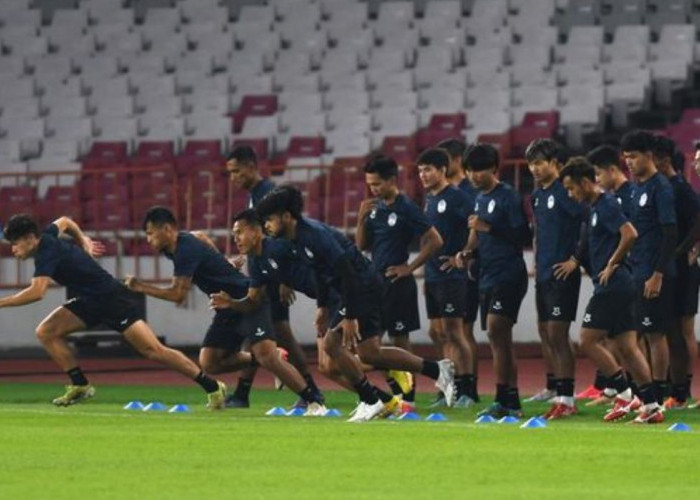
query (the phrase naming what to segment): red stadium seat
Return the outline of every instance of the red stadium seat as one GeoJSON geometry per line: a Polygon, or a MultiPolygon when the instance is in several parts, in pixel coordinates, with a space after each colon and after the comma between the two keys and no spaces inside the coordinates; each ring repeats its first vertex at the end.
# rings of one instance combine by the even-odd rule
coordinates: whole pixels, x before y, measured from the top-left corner
{"type": "Polygon", "coordinates": [[[453,114],[436,114],[432,116],[428,125],[416,134],[417,148],[421,151],[427,148],[433,147],[443,140],[462,137],[467,123],[467,115],[464,113],[457,113],[453,114]]]}
{"type": "Polygon", "coordinates": [[[77,186],[50,186],[43,200],[38,206],[38,212],[37,217],[42,225],[48,224],[60,216],[68,216],[80,224],[82,221],[82,211],[80,203],[80,193],[77,186]]]}
{"type": "Polygon", "coordinates": [[[135,155],[131,159],[130,163],[135,166],[145,166],[169,164],[173,163],[175,158],[174,153],[174,145],[172,141],[142,141],[139,145],[135,155]]]}
{"type": "Polygon", "coordinates": [[[221,141],[193,140],[188,141],[183,151],[175,160],[175,164],[178,175],[182,176],[199,169],[217,169],[224,170],[225,159],[221,153],[221,141]]]}
{"type": "Polygon", "coordinates": [[[557,132],[559,125],[559,113],[555,111],[547,112],[529,112],[525,114],[522,124],[511,129],[511,151],[509,155],[521,157],[530,143],[535,139],[546,138],[552,138],[557,132]]]}
{"type": "Polygon", "coordinates": [[[414,163],[417,153],[416,139],[412,136],[389,136],[384,138],[380,151],[384,155],[393,158],[397,163],[404,164],[409,164],[414,163]]]}
{"type": "Polygon", "coordinates": [[[301,158],[318,157],[322,155],[325,149],[325,138],[321,137],[291,137],[286,153],[286,158],[301,158]]]}
{"type": "Polygon", "coordinates": [[[116,166],[125,164],[128,160],[128,147],[126,142],[94,142],[89,152],[83,160],[83,168],[89,169],[91,168],[116,166]]]}
{"type": "Polygon", "coordinates": [[[95,200],[86,201],[83,207],[83,225],[86,229],[95,230],[108,230],[135,229],[131,216],[128,203],[120,200],[111,201],[95,200]]]}
{"type": "Polygon", "coordinates": [[[241,131],[246,118],[249,116],[267,116],[276,114],[278,110],[278,97],[274,94],[264,94],[262,95],[245,95],[242,99],[240,106],[232,115],[234,131],[237,133],[241,131]]]}
{"type": "Polygon", "coordinates": [[[37,191],[35,187],[22,186],[20,187],[4,187],[0,188],[0,200],[3,200],[0,204],[0,218],[5,224],[11,216],[20,213],[25,213],[36,216],[39,215],[36,202],[37,196],[37,191]]]}
{"type": "Polygon", "coordinates": [[[494,146],[499,152],[500,158],[507,158],[511,156],[511,146],[510,133],[507,132],[502,134],[481,134],[476,138],[476,142],[490,144],[494,146]]]}

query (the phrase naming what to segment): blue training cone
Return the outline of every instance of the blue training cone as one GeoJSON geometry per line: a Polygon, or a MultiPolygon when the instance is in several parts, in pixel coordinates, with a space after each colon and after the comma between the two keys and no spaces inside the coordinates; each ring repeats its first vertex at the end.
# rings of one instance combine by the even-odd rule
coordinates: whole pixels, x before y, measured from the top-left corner
{"type": "Polygon", "coordinates": [[[342,416],[342,413],[337,409],[328,409],[324,415],[324,417],[338,417],[342,416]]]}
{"type": "Polygon", "coordinates": [[[398,418],[398,420],[420,420],[421,418],[417,413],[413,412],[408,412],[401,414],[398,418]]]}
{"type": "Polygon", "coordinates": [[[287,412],[286,411],[286,416],[303,416],[307,410],[303,408],[292,408],[292,409],[287,412]]]}
{"type": "Polygon", "coordinates": [[[274,407],[269,410],[266,413],[267,416],[285,416],[287,413],[285,409],[281,407],[274,407]]]}
{"type": "Polygon", "coordinates": [[[475,421],[476,424],[483,424],[494,423],[498,421],[492,416],[487,414],[488,415],[483,415],[477,418],[475,421]]]}
{"type": "Polygon", "coordinates": [[[130,402],[126,404],[123,408],[123,409],[128,410],[143,410],[144,406],[142,402],[138,401],[130,401],[130,402]]]}
{"type": "Polygon", "coordinates": [[[446,416],[444,414],[440,413],[432,413],[434,414],[430,414],[424,419],[427,421],[441,422],[446,421],[448,420],[446,416]]]}
{"type": "Polygon", "coordinates": [[[527,428],[544,428],[548,425],[547,424],[545,420],[538,417],[532,417],[520,426],[520,428],[526,429],[527,428]]]}
{"type": "Polygon", "coordinates": [[[176,404],[167,411],[170,413],[185,413],[190,412],[190,408],[185,404],[176,404]]]}
{"type": "Polygon", "coordinates": [[[500,424],[512,424],[517,423],[520,421],[517,417],[511,416],[505,416],[498,420],[499,425],[500,424]]]}
{"type": "Polygon", "coordinates": [[[143,411],[163,411],[167,409],[167,408],[163,403],[159,402],[155,401],[157,402],[152,402],[143,407],[143,411]]]}
{"type": "Polygon", "coordinates": [[[669,431],[676,432],[689,432],[691,431],[691,427],[687,424],[680,422],[672,424],[667,430],[669,431]]]}

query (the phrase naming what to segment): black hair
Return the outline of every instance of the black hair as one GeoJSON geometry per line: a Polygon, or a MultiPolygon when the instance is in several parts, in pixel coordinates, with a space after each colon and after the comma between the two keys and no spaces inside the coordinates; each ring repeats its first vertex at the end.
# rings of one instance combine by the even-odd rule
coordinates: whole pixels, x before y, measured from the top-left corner
{"type": "Polygon", "coordinates": [[[685,167],[686,157],[684,153],[680,150],[676,150],[673,155],[671,162],[674,169],[677,173],[683,177],[685,177],[685,167]]]}
{"type": "Polygon", "coordinates": [[[21,238],[32,234],[38,237],[40,234],[38,224],[27,214],[18,214],[12,216],[9,220],[4,229],[4,238],[12,243],[21,238]]]}
{"type": "Polygon", "coordinates": [[[364,173],[377,173],[381,179],[386,180],[398,176],[398,165],[394,159],[383,155],[379,155],[370,159],[364,167],[364,173]]]}
{"type": "Polygon", "coordinates": [[[498,150],[493,145],[485,143],[476,143],[469,146],[466,150],[463,157],[463,166],[466,170],[475,171],[481,171],[493,168],[498,169],[500,163],[498,150]]]}
{"type": "Polygon", "coordinates": [[[417,165],[431,165],[439,169],[443,169],[446,171],[449,164],[449,157],[446,151],[442,149],[432,148],[426,150],[420,154],[417,160],[417,165]]]}
{"type": "Polygon", "coordinates": [[[652,152],[654,147],[655,139],[654,135],[649,132],[641,130],[634,130],[624,135],[621,140],[621,150],[625,152],[639,151],[640,152],[652,152]]]}
{"type": "Polygon", "coordinates": [[[244,222],[248,225],[254,227],[262,227],[262,224],[257,212],[253,209],[246,209],[234,215],[232,222],[233,223],[240,221],[244,222]]]}
{"type": "Polygon", "coordinates": [[[551,139],[547,138],[540,138],[532,141],[525,150],[525,158],[528,163],[533,163],[542,160],[548,162],[552,161],[565,162],[566,160],[563,155],[565,149],[562,145],[551,139]]]}
{"type": "Polygon", "coordinates": [[[570,159],[563,168],[560,173],[560,179],[563,181],[566,177],[570,177],[573,182],[579,185],[583,179],[587,179],[594,183],[595,183],[595,171],[593,166],[587,158],[582,156],[577,156],[570,159]]]}
{"type": "Polygon", "coordinates": [[[448,155],[451,160],[458,159],[461,161],[463,155],[466,148],[466,144],[462,140],[455,138],[450,138],[444,140],[437,144],[436,148],[446,151],[448,155]]]}
{"type": "Polygon", "coordinates": [[[144,218],[142,226],[144,232],[148,223],[150,223],[154,226],[161,227],[167,224],[177,227],[177,221],[172,211],[166,207],[160,206],[154,206],[149,208],[144,218]]]}
{"type": "Polygon", "coordinates": [[[672,139],[662,136],[658,135],[654,137],[654,141],[653,145],[652,152],[654,156],[660,159],[665,158],[672,159],[676,151],[676,143],[672,139]]]}
{"type": "Polygon", "coordinates": [[[612,167],[620,168],[619,151],[617,148],[611,145],[601,145],[590,151],[586,156],[587,160],[596,167],[603,169],[609,169],[612,167]]]}
{"type": "Polygon", "coordinates": [[[257,166],[257,156],[253,148],[247,145],[239,145],[234,148],[231,152],[227,158],[227,161],[231,161],[234,160],[238,163],[249,165],[257,166]]]}
{"type": "Polygon", "coordinates": [[[263,220],[272,215],[279,215],[288,212],[297,220],[301,218],[303,210],[303,198],[299,189],[291,185],[282,185],[275,188],[262,198],[257,204],[256,209],[259,218],[263,220]]]}

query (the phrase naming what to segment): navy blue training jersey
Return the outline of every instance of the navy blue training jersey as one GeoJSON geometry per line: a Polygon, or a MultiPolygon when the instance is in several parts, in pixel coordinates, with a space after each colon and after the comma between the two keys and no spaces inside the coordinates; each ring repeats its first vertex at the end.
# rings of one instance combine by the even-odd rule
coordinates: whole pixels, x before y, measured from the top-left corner
{"type": "Polygon", "coordinates": [[[207,295],[224,291],[234,298],[241,298],[246,296],[249,284],[249,279],[231,265],[221,253],[187,232],[180,232],[177,239],[177,244],[174,254],[164,251],[163,254],[169,259],[173,261],[175,277],[184,277],[191,278],[194,285],[207,295]]]}
{"type": "Polygon", "coordinates": [[[313,299],[317,299],[316,275],[309,262],[299,256],[290,241],[279,238],[264,238],[262,244],[262,252],[260,256],[248,255],[248,265],[250,277],[250,287],[257,288],[271,284],[277,284],[282,283],[304,294],[313,299]]]}
{"type": "Polygon", "coordinates": [[[632,274],[627,262],[622,261],[604,288],[599,282],[598,274],[604,269],[617,248],[620,240],[620,228],[628,221],[617,198],[613,194],[603,193],[598,198],[591,206],[587,227],[588,251],[590,266],[590,273],[594,286],[594,293],[600,293],[606,291],[634,290],[632,274]]]}
{"type": "Polygon", "coordinates": [[[472,213],[474,207],[470,203],[470,198],[464,192],[450,184],[437,194],[427,193],[425,201],[424,212],[429,222],[437,229],[443,240],[443,248],[425,263],[425,282],[437,282],[467,279],[466,270],[453,269],[449,271],[439,270],[445,261],[439,257],[446,256],[453,256],[465,247],[469,233],[468,224],[468,218],[472,213]]]}
{"type": "Polygon", "coordinates": [[[570,258],[575,252],[580,236],[580,230],[585,210],[584,206],[570,197],[561,182],[557,179],[549,187],[536,189],[532,195],[532,203],[535,222],[536,252],[536,278],[539,283],[553,278],[553,266],[570,258]]]}
{"type": "MultiPolygon", "coordinates": [[[[479,290],[488,290],[499,284],[518,281],[526,269],[523,257],[523,251],[521,247],[492,234],[484,232],[477,232],[480,270],[479,290]]],[[[502,234],[518,230],[528,226],[520,195],[509,185],[499,182],[495,188],[488,193],[480,192],[475,205],[475,214],[491,226],[492,230],[502,234]]]]}
{"type": "MultiPolygon", "coordinates": [[[[676,224],[675,204],[672,187],[669,182],[663,175],[657,173],[645,181],[636,185],[632,198],[632,214],[631,221],[638,233],[638,238],[631,251],[630,260],[636,281],[645,281],[650,277],[654,270],[662,244],[662,225],[676,224]]],[[[675,277],[675,264],[672,258],[663,271],[666,276],[675,277]]]]}
{"type": "Polygon", "coordinates": [[[459,189],[466,194],[469,198],[469,206],[473,207],[479,192],[474,186],[468,178],[466,178],[461,181],[457,187],[459,189]]]}
{"type": "Polygon", "coordinates": [[[370,244],[370,248],[374,269],[383,275],[389,266],[399,265],[407,262],[409,255],[409,246],[415,236],[422,235],[431,228],[431,224],[415,203],[400,193],[392,204],[388,205],[381,199],[365,220],[365,234],[370,244]]]}
{"type": "Polygon", "coordinates": [[[67,241],[63,241],[58,238],[59,229],[55,224],[51,224],[41,235],[37,251],[34,256],[35,268],[34,277],[49,277],[59,284],[74,289],[78,296],[93,296],[113,293],[123,285],[105,270],[86,252],[79,246],[67,241]]]}
{"type": "Polygon", "coordinates": [[[700,201],[697,195],[692,188],[681,175],[676,175],[668,179],[672,187],[674,196],[678,233],[678,241],[681,242],[686,238],[694,223],[697,216],[700,211],[700,201]]]}
{"type": "Polygon", "coordinates": [[[618,189],[611,193],[615,196],[622,209],[624,215],[629,219],[632,215],[632,207],[635,185],[631,182],[626,180],[618,189]]]}
{"type": "Polygon", "coordinates": [[[275,188],[275,184],[271,181],[267,179],[263,179],[255,185],[250,191],[249,196],[248,204],[247,208],[251,209],[256,207],[259,202],[264,196],[275,188]]]}

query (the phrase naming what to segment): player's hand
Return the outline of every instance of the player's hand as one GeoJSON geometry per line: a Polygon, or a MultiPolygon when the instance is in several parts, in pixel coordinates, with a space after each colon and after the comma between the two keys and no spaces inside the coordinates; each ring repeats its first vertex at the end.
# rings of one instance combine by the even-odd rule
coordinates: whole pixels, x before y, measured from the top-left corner
{"type": "Polygon", "coordinates": [[[102,242],[97,240],[93,240],[91,237],[84,236],[84,249],[87,253],[93,257],[98,257],[104,254],[106,250],[106,248],[102,242]]]}
{"type": "Polygon", "coordinates": [[[477,259],[471,258],[466,262],[465,267],[467,270],[467,275],[469,280],[476,282],[478,279],[478,266],[477,259]]]}
{"type": "Polygon", "coordinates": [[[235,268],[238,270],[242,269],[246,262],[246,256],[244,255],[238,255],[234,256],[229,259],[229,263],[235,268]]]}
{"type": "Polygon", "coordinates": [[[602,286],[606,286],[615,271],[619,266],[618,264],[610,265],[609,262],[604,269],[598,274],[599,282],[602,286]]]}
{"type": "Polygon", "coordinates": [[[139,283],[137,278],[131,275],[127,275],[124,280],[124,285],[129,289],[133,291],[139,291],[138,288],[139,283]]]}
{"type": "Polygon", "coordinates": [[[648,299],[654,299],[659,297],[663,280],[663,275],[657,272],[654,272],[649,279],[645,282],[644,287],[644,297],[648,299]]]}
{"type": "Polygon", "coordinates": [[[356,352],[358,344],[361,339],[359,331],[359,322],[355,319],[345,319],[341,322],[342,334],[342,342],[344,347],[353,352],[356,352]]]}
{"type": "Polygon", "coordinates": [[[695,246],[690,249],[687,255],[688,261],[689,266],[697,266],[698,264],[698,258],[700,255],[700,247],[695,246]]]}
{"type": "Polygon", "coordinates": [[[492,226],[477,216],[472,214],[468,219],[468,227],[477,231],[478,232],[490,232],[492,226]]]}
{"type": "Polygon", "coordinates": [[[317,331],[317,334],[322,337],[325,335],[329,328],[330,321],[328,308],[323,307],[317,309],[316,316],[314,320],[314,325],[317,331]]]}
{"type": "Polygon", "coordinates": [[[554,275],[555,279],[560,280],[566,280],[579,266],[578,262],[572,259],[569,259],[566,261],[554,264],[552,267],[554,271],[554,275]]]}
{"type": "Polygon", "coordinates": [[[284,284],[279,284],[279,296],[282,303],[287,306],[291,306],[296,300],[296,296],[294,290],[290,287],[284,284]]]}
{"type": "Polygon", "coordinates": [[[369,198],[371,199],[366,199],[361,202],[358,212],[358,220],[362,220],[366,218],[372,210],[376,207],[377,203],[377,199],[373,198],[369,198]]]}
{"type": "Polygon", "coordinates": [[[402,278],[412,275],[412,272],[410,268],[407,264],[403,264],[395,266],[389,266],[385,273],[386,278],[391,278],[392,282],[394,282],[402,278]]]}
{"type": "Polygon", "coordinates": [[[439,270],[449,273],[452,269],[459,268],[459,267],[456,261],[456,256],[443,255],[438,257],[442,263],[439,270]]]}
{"type": "Polygon", "coordinates": [[[232,299],[228,293],[221,291],[216,293],[210,294],[210,309],[226,309],[231,308],[232,299]]]}

